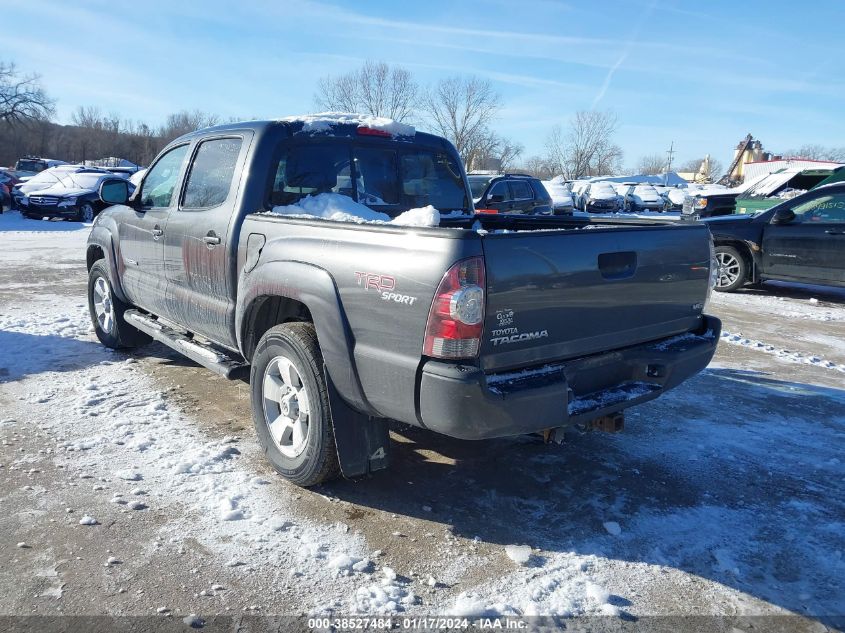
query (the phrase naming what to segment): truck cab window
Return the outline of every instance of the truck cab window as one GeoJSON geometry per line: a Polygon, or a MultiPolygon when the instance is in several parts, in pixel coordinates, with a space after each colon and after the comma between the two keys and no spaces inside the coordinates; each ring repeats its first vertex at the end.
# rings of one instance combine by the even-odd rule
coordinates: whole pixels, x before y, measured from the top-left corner
{"type": "Polygon", "coordinates": [[[270,201],[273,206],[281,206],[292,205],[309,195],[317,195],[323,193],[336,193],[353,197],[354,191],[350,173],[350,154],[349,147],[338,144],[321,144],[317,145],[294,146],[284,151],[277,166],[270,201]]]}
{"type": "Polygon", "coordinates": [[[190,169],[185,189],[182,206],[186,208],[207,208],[217,206],[223,203],[228,197],[243,139],[237,138],[226,138],[206,141],[199,146],[190,169]]]}
{"type": "Polygon", "coordinates": [[[401,204],[398,175],[397,153],[393,150],[363,147],[354,149],[358,203],[375,206],[401,204]]]}
{"type": "Polygon", "coordinates": [[[141,206],[146,207],[169,207],[177,182],[181,167],[189,146],[186,144],[172,149],[164,155],[147,173],[143,182],[141,194],[141,206]]]}

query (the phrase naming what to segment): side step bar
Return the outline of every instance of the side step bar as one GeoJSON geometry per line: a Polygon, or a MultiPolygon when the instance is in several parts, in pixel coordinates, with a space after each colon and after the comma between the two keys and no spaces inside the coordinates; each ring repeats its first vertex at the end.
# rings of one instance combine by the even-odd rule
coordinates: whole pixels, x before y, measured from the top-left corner
{"type": "Polygon", "coordinates": [[[167,326],[154,317],[142,313],[137,310],[131,309],[124,312],[124,318],[127,323],[199,364],[228,379],[236,379],[248,375],[249,366],[245,361],[237,360],[210,346],[194,340],[190,337],[167,326]]]}

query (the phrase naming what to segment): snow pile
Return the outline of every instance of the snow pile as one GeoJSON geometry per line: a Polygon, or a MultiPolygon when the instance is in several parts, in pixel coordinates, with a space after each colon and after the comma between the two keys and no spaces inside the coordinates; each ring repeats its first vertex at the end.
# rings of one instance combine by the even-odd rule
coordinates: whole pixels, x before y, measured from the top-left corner
{"type": "Polygon", "coordinates": [[[510,559],[518,564],[523,565],[527,563],[531,556],[531,547],[526,545],[507,545],[505,548],[505,553],[510,559]]]}
{"type": "Polygon", "coordinates": [[[845,373],[845,364],[838,363],[825,359],[819,355],[811,354],[805,354],[800,352],[779,348],[761,341],[747,338],[740,334],[736,334],[725,331],[721,332],[721,341],[727,343],[757,350],[773,355],[783,361],[795,363],[811,365],[822,368],[845,373]]]}
{"type": "Polygon", "coordinates": [[[397,574],[390,567],[384,567],[382,571],[383,577],[379,583],[358,588],[353,597],[351,605],[352,613],[363,614],[386,614],[404,611],[416,602],[416,596],[402,583],[397,578],[397,574]]]}
{"type": "Polygon", "coordinates": [[[609,603],[611,596],[588,572],[596,558],[592,556],[581,557],[567,552],[555,556],[540,569],[526,567],[497,581],[491,585],[479,588],[460,594],[448,610],[450,615],[466,617],[493,617],[515,615],[573,617],[583,615],[618,615],[618,609],[609,603]]]}
{"type": "Polygon", "coordinates": [[[320,113],[285,117],[279,120],[288,123],[303,123],[302,132],[319,133],[330,131],[333,125],[355,125],[360,128],[367,128],[388,133],[393,136],[413,136],[417,133],[415,127],[389,118],[363,114],[328,111],[320,113]]]}
{"type": "Polygon", "coordinates": [[[315,195],[309,195],[293,205],[277,206],[272,208],[272,213],[297,217],[316,217],[332,221],[343,222],[382,224],[389,224],[403,226],[438,226],[440,222],[440,216],[439,211],[430,205],[420,208],[411,209],[392,219],[387,214],[374,211],[368,207],[353,200],[347,196],[335,193],[322,193],[315,195]]]}

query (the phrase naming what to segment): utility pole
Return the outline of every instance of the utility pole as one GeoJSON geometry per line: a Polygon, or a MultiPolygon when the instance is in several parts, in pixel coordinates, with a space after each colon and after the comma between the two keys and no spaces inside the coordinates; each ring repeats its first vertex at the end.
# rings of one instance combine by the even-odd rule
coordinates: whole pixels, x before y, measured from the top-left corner
{"type": "Polygon", "coordinates": [[[668,157],[667,163],[667,167],[666,171],[669,172],[671,171],[672,164],[674,153],[675,153],[673,148],[674,144],[673,140],[670,145],[670,149],[666,152],[668,157]]]}

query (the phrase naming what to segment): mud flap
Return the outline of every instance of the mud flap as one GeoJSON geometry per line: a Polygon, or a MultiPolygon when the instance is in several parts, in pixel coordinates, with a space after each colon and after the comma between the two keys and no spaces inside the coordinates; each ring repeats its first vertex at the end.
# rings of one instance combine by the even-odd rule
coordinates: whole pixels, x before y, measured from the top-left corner
{"type": "Polygon", "coordinates": [[[367,416],[350,407],[339,395],[325,367],[324,372],[326,382],[338,458],[342,474],[346,478],[355,478],[389,467],[390,440],[387,420],[367,416]]]}

